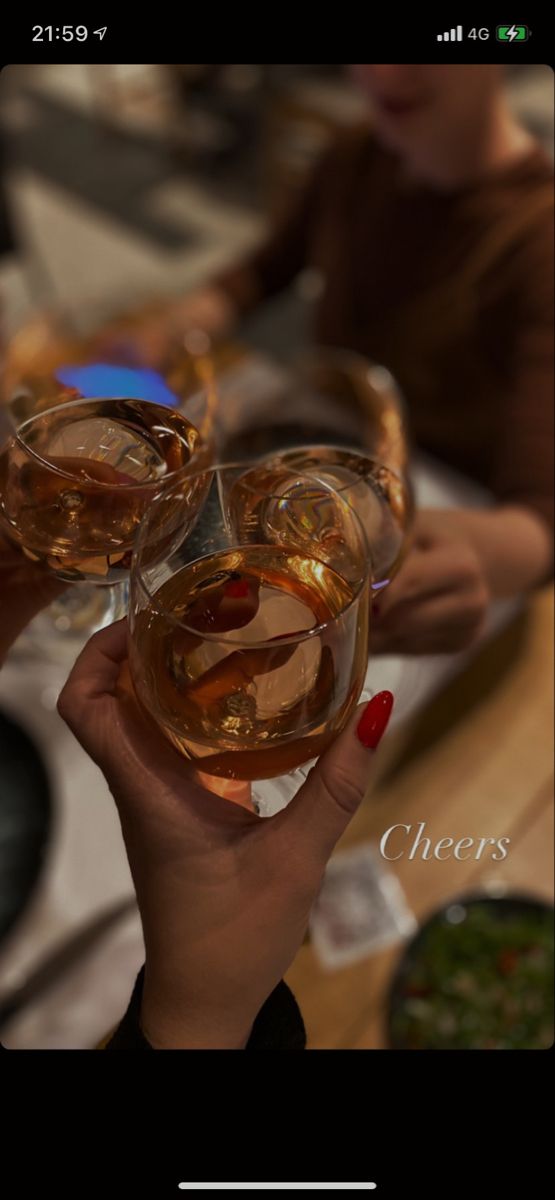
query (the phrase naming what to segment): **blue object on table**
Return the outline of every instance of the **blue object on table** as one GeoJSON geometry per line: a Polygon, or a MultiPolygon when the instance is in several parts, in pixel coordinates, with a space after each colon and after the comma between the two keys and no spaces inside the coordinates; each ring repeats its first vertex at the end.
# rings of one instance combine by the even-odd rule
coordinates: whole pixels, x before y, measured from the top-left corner
{"type": "Polygon", "coordinates": [[[178,406],[180,400],[171,390],[161,375],[152,369],[144,368],[135,368],[100,362],[83,365],[72,365],[56,370],[56,379],[65,386],[76,389],[84,399],[102,399],[109,398],[142,400],[173,408],[178,406]]]}

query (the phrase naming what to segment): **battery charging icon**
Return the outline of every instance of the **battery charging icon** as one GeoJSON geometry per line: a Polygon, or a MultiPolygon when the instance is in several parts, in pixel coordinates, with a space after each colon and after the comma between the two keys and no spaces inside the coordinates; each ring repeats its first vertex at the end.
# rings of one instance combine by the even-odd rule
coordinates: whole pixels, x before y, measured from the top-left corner
{"type": "Polygon", "coordinates": [[[528,27],[524,25],[501,25],[496,28],[496,37],[499,42],[517,42],[527,41],[529,34],[528,27]]]}

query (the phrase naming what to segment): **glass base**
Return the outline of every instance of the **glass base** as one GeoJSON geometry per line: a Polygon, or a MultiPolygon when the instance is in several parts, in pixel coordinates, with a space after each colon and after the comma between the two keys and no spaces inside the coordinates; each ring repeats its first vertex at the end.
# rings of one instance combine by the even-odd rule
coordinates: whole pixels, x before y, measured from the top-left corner
{"type": "Polygon", "coordinates": [[[47,608],[37,615],[18,640],[17,649],[54,662],[72,664],[86,643],[93,634],[118,620],[127,614],[129,585],[127,581],[110,585],[98,585],[86,583],[73,584],[47,608]]]}
{"type": "Polygon", "coordinates": [[[259,817],[265,818],[274,816],[288,805],[305,782],[308,775],[317,760],[316,759],[278,778],[253,782],[251,795],[254,810],[259,817]]]}
{"type": "MultiPolygon", "coordinates": [[[[264,818],[274,816],[288,805],[306,781],[307,777],[318,760],[314,759],[279,778],[254,782],[251,791],[252,806],[257,815],[264,818]]],[[[369,703],[375,693],[367,684],[367,680],[359,698],[359,704],[369,703]]]]}

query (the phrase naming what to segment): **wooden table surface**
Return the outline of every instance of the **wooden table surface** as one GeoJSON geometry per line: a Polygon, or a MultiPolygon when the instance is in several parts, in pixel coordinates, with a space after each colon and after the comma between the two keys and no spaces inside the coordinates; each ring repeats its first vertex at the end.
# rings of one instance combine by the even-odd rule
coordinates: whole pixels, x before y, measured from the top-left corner
{"type": "MultiPolygon", "coordinates": [[[[462,676],[452,681],[415,721],[384,746],[381,776],[340,843],[342,849],[366,841],[378,842],[387,828],[396,823],[417,825],[424,820],[432,845],[442,837],[509,837],[508,856],[503,862],[408,859],[408,854],[389,865],[397,875],[419,922],[453,896],[493,883],[553,901],[553,589],[547,589],[532,598],[528,611],[485,648],[462,676]]],[[[387,1049],[386,1032],[387,999],[393,973],[403,949],[402,944],[334,972],[322,969],[310,944],[303,945],[287,977],[301,1007],[307,1028],[309,1048],[387,1049]]]]}

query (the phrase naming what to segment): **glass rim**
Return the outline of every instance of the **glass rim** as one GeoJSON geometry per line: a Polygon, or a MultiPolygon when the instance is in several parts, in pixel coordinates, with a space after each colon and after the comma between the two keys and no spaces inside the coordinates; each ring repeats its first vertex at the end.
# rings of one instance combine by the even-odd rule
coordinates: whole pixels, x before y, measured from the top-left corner
{"type": "Polygon", "coordinates": [[[381,374],[382,383],[390,384],[395,392],[399,391],[399,384],[390,370],[383,363],[347,346],[338,344],[325,344],[317,343],[299,351],[293,356],[293,364],[301,369],[328,365],[340,367],[350,364],[361,369],[365,375],[372,374],[378,369],[381,374]]]}
{"type": "MultiPolygon", "coordinates": [[[[315,442],[287,447],[283,450],[275,452],[275,462],[279,456],[283,459],[290,455],[311,450],[318,449],[335,451],[339,453],[348,453],[372,463],[392,476],[408,491],[409,483],[403,472],[384,463],[364,449],[359,450],[355,447],[343,446],[335,443],[315,442]]],[[[340,485],[332,487],[339,494],[356,485],[346,481],[340,485]]],[[[273,463],[274,459],[270,453],[259,459],[253,461],[273,463]]],[[[364,482],[365,476],[359,475],[356,480],[364,482]]],[[[327,466],[324,462],[323,467],[327,466]]]]}
{"type": "MultiPolygon", "coordinates": [[[[118,401],[150,405],[163,411],[167,408],[169,412],[175,412],[186,419],[179,409],[171,409],[167,406],[133,397],[107,396],[103,397],[82,398],[54,405],[26,418],[10,436],[31,457],[54,474],[74,482],[83,482],[77,475],[59,468],[50,460],[42,456],[20,437],[21,431],[45,415],[76,408],[89,404],[99,404],[118,401]]],[[[171,480],[177,481],[180,476],[189,473],[190,465],[194,466],[197,449],[195,449],[189,463],[153,480],[114,484],[107,481],[85,480],[87,488],[96,488],[111,491],[153,490],[162,488],[171,480]]],[[[193,470],[193,474],[202,473],[193,470]]]]}
{"type": "Polygon", "coordinates": [[[401,386],[396,377],[385,364],[349,347],[334,344],[326,345],[318,343],[295,354],[292,361],[300,374],[309,373],[315,369],[328,367],[341,371],[348,371],[350,367],[360,372],[376,393],[383,398],[385,395],[394,400],[402,415],[406,415],[406,406],[401,386]]]}
{"type": "MultiPolygon", "coordinates": [[[[274,648],[278,645],[299,644],[319,635],[348,613],[361,597],[365,588],[370,586],[372,570],[372,556],[366,535],[360,519],[352,506],[330,485],[317,481],[302,472],[295,477],[319,484],[320,488],[336,496],[351,514],[359,534],[367,568],[353,586],[353,594],[346,605],[335,615],[311,628],[288,636],[251,641],[223,634],[200,631],[176,617],[162,605],[156,603],[157,592],[152,593],[144,580],[144,568],[138,565],[137,557],[146,535],[150,510],[145,513],[134,545],[130,575],[130,586],[138,585],[147,599],[150,610],[156,612],[172,625],[214,644],[222,644],[239,648],[274,648]]],[[[256,467],[258,460],[218,464],[187,475],[187,482],[210,475],[214,476],[224,471],[256,467]]],[[[245,547],[258,545],[271,547],[272,543],[253,543],[237,544],[219,553],[232,553],[245,547]]],[[[340,572],[315,554],[312,558],[339,576],[340,572]]],[[[215,556],[206,554],[182,565],[181,569],[215,556]]],[[[268,491],[267,499],[283,499],[283,495],[268,491]]],[[[252,487],[252,493],[260,490],[252,487]]],[[[347,580],[340,576],[347,585],[347,580]]],[[[168,498],[162,495],[160,499],[168,498]]]]}

